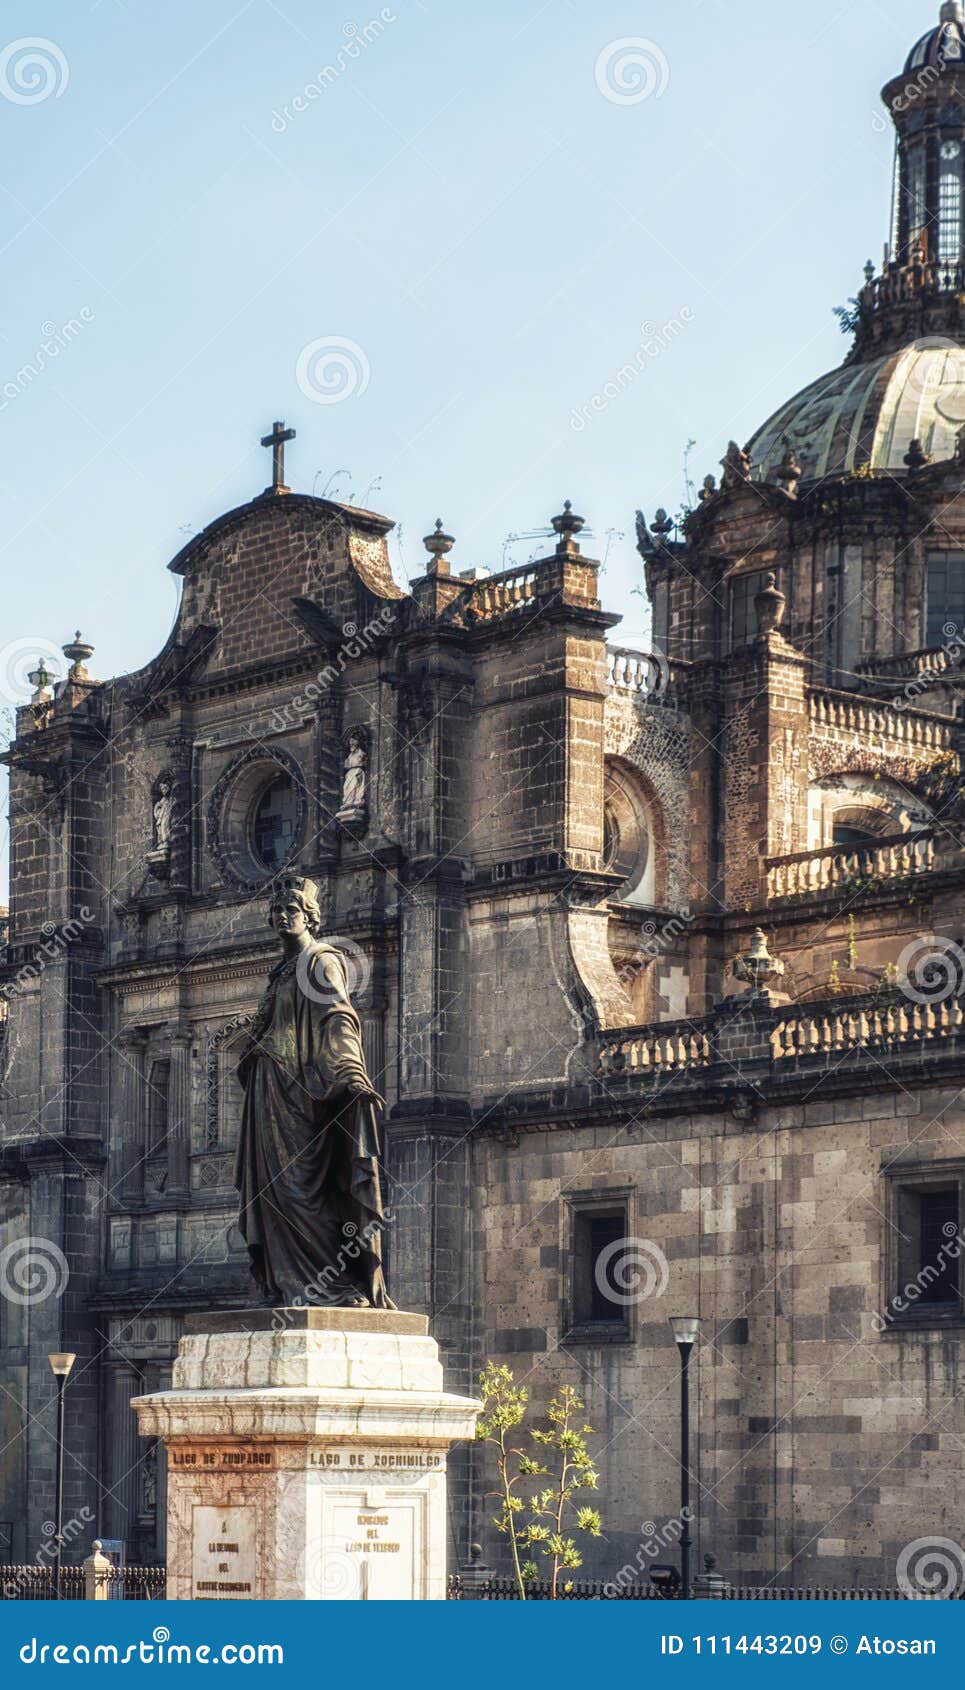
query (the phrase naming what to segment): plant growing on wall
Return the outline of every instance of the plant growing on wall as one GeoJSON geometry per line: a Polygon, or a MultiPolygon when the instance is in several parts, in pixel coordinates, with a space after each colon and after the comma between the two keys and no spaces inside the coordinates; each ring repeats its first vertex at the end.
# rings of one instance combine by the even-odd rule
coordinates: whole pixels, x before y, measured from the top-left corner
{"type": "Polygon", "coordinates": [[[499,1479],[499,1513],[493,1518],[498,1531],[508,1537],[520,1599],[527,1600],[527,1588],[539,1575],[539,1565],[531,1558],[534,1551],[549,1561],[550,1600],[560,1598],[562,1574],[582,1566],[582,1555],[573,1531],[599,1538],[602,1528],[599,1511],[578,1502],[579,1491],[598,1488],[599,1476],[585,1440],[594,1430],[582,1421],[584,1405],[574,1388],[565,1384],[549,1403],[545,1424],[534,1426],[528,1434],[540,1453],[540,1459],[528,1454],[512,1438],[525,1417],[530,1395],[525,1386],[517,1386],[511,1369],[489,1361],[478,1379],[485,1410],[476,1427],[476,1439],[493,1445],[499,1479]],[[519,1488],[526,1480],[548,1479],[549,1483],[525,1495],[519,1488]]]}

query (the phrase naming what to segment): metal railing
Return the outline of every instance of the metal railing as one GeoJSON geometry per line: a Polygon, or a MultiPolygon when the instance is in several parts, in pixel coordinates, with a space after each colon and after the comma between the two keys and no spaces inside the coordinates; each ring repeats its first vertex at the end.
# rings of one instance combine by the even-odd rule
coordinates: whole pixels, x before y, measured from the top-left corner
{"type": "MultiPolygon", "coordinates": [[[[742,1586],[729,1584],[720,1589],[697,1589],[694,1597],[699,1600],[728,1601],[888,1601],[903,1600],[928,1601],[964,1599],[965,1594],[948,1597],[935,1592],[921,1593],[899,1589],[824,1585],[797,1587],[775,1586],[742,1586]]],[[[639,1601],[680,1600],[680,1591],[648,1582],[624,1583],[620,1581],[582,1579],[560,1583],[558,1600],[606,1600],[639,1601]]],[[[457,1575],[449,1578],[447,1593],[449,1600],[520,1600],[515,1578],[510,1575],[495,1575],[482,1581],[457,1575]]],[[[527,1586],[527,1600],[550,1600],[549,1580],[537,1580],[527,1586]]]]}
{"type": "MultiPolygon", "coordinates": [[[[122,1568],[112,1568],[98,1576],[102,1580],[101,1593],[114,1600],[164,1600],[166,1595],[166,1569],[162,1567],[127,1566],[122,1568]]],[[[0,1567],[0,1600],[55,1600],[53,1566],[33,1564],[0,1567]]],[[[62,1567],[61,1580],[61,1600],[84,1600],[86,1593],[85,1568],[79,1564],[62,1567]]]]}

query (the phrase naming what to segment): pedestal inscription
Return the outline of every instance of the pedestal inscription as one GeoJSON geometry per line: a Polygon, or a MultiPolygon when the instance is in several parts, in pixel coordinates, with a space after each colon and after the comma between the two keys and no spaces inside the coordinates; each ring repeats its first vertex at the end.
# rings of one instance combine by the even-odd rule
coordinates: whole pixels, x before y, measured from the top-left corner
{"type": "Polygon", "coordinates": [[[228,1599],[250,1599],[256,1594],[256,1509],[249,1504],[221,1509],[194,1505],[192,1524],[193,1557],[192,1562],[193,1598],[197,1600],[228,1599]]]}
{"type": "Polygon", "coordinates": [[[285,1311],[275,1330],[211,1331],[182,1337],[172,1390],[135,1401],[142,1434],[164,1439],[168,1454],[168,1597],[174,1599],[420,1600],[444,1598],[446,1570],[446,1457],[453,1440],[471,1437],[479,1404],[444,1393],[436,1344],[427,1336],[425,1319],[382,1311],[285,1311]]]}

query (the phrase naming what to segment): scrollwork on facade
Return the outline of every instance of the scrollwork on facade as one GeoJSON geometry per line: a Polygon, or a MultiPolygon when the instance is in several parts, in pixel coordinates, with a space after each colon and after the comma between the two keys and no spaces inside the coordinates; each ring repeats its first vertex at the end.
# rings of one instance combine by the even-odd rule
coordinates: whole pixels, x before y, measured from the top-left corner
{"type": "Polygon", "coordinates": [[[235,1016],[215,1031],[209,1039],[207,1066],[207,1102],[205,1122],[205,1148],[209,1150],[218,1149],[222,1143],[221,1124],[221,1093],[222,1067],[224,1047],[239,1033],[250,1028],[253,1020],[252,1012],[244,1012],[235,1016]]]}

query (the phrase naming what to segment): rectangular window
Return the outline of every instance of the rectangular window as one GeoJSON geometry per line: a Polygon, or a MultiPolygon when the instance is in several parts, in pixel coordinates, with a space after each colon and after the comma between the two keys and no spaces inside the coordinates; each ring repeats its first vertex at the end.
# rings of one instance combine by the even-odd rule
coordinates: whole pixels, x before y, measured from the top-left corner
{"type": "Polygon", "coordinates": [[[633,1242],[629,1237],[628,1203],[624,1193],[578,1196],[568,1201],[570,1226],[569,1253],[569,1339],[590,1342],[626,1340],[629,1336],[630,1311],[634,1301],[632,1279],[626,1279],[626,1271],[632,1272],[633,1242]]]}
{"type": "Polygon", "coordinates": [[[757,638],[758,628],[754,599],[763,586],[766,577],[764,571],[734,576],[730,590],[730,612],[731,650],[735,650],[757,638]]]}
{"type": "Polygon", "coordinates": [[[957,553],[930,554],[927,564],[926,648],[938,649],[965,633],[965,554],[957,553]]]}
{"type": "Polygon", "coordinates": [[[961,252],[961,191],[958,163],[951,167],[943,166],[940,177],[939,218],[939,262],[945,264],[958,264],[961,252]]]}
{"type": "Polygon", "coordinates": [[[946,1164],[942,1169],[922,1170],[911,1176],[902,1171],[893,1177],[892,1247],[890,1252],[888,1322],[892,1325],[926,1325],[962,1318],[962,1169],[949,1170],[946,1164]]]}
{"type": "Polygon", "coordinates": [[[148,1154],[156,1154],[164,1149],[167,1142],[170,1086],[170,1061],[154,1062],[150,1071],[148,1105],[148,1154]]]}
{"type": "Polygon", "coordinates": [[[908,241],[910,249],[914,249],[919,239],[924,235],[927,216],[926,202],[925,155],[923,146],[918,145],[908,150],[907,159],[908,178],[907,183],[907,195],[908,241]]]}

